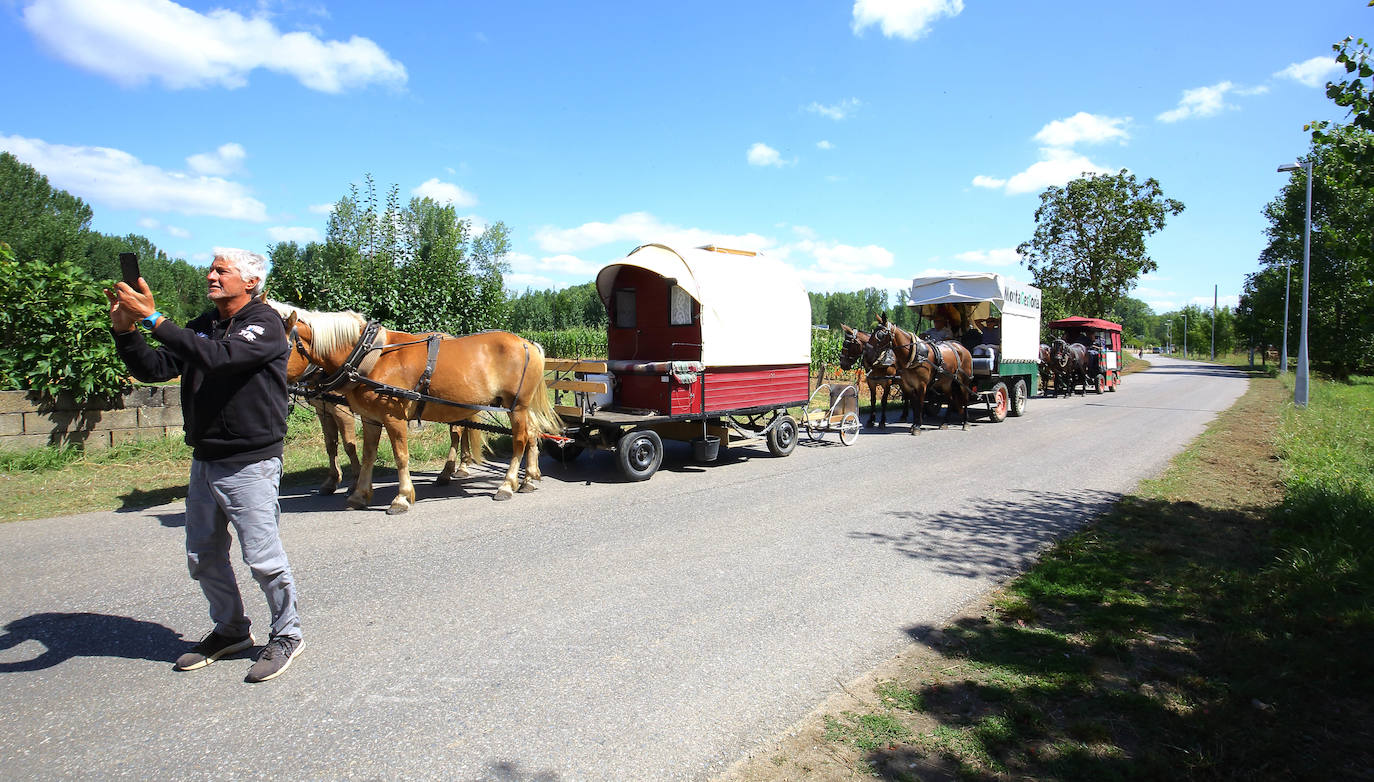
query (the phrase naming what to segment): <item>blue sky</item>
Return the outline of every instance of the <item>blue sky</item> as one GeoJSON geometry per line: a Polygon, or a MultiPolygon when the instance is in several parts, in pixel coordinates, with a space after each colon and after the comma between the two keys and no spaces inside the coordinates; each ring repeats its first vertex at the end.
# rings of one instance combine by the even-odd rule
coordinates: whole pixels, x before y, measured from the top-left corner
{"type": "Polygon", "coordinates": [[[1330,44],[1348,35],[1369,37],[1374,14],[1364,0],[996,3],[977,0],[888,0],[697,3],[429,2],[173,2],[162,0],[0,0],[5,116],[0,121],[0,145],[93,205],[96,231],[144,234],[173,255],[204,265],[214,245],[263,250],[278,239],[322,239],[329,206],[369,171],[381,185],[452,202],[478,226],[501,220],[512,230],[510,288],[553,287],[590,281],[596,269],[643,242],[715,243],[765,251],[797,267],[811,291],[852,290],[874,284],[894,291],[929,270],[991,270],[1029,280],[1013,249],[1032,235],[1039,191],[1090,170],[1130,169],[1188,207],[1147,245],[1159,268],[1132,293],[1161,312],[1192,302],[1233,304],[1264,243],[1262,209],[1284,183],[1275,168],[1307,150],[1306,121],[1344,117],[1324,95],[1324,82],[1336,73],[1330,44]]]}

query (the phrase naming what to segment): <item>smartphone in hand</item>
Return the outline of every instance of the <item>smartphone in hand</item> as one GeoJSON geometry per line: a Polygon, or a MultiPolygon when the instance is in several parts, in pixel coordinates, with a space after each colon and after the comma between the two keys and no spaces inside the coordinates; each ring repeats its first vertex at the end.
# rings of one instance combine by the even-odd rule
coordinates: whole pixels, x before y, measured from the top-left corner
{"type": "Polygon", "coordinates": [[[138,280],[141,276],[139,266],[137,253],[120,253],[119,257],[122,275],[122,281],[129,285],[135,291],[139,291],[138,280]]]}

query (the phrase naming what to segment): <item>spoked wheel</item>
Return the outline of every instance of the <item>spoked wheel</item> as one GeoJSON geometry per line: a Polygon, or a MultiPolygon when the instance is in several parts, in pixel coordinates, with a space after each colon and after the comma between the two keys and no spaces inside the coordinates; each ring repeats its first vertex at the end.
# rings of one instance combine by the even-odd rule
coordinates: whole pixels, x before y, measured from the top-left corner
{"type": "Polygon", "coordinates": [[[1120,378],[1118,374],[1114,379],[1114,382],[1107,388],[1108,392],[1115,392],[1120,382],[1120,378]]]}
{"type": "Polygon", "coordinates": [[[801,423],[803,429],[809,441],[818,442],[823,439],[824,430],[820,428],[814,414],[821,411],[808,410],[801,423]]]}
{"type": "Polygon", "coordinates": [[[1027,404],[1028,397],[1027,382],[1023,379],[1018,379],[1013,386],[1010,411],[1009,409],[1009,415],[1016,417],[1024,415],[1027,404]]]}
{"type": "Polygon", "coordinates": [[[616,448],[618,465],[626,478],[634,482],[646,480],[654,474],[661,464],[663,453],[662,441],[658,434],[651,430],[634,430],[622,436],[619,440],[616,448]]]}
{"type": "Polygon", "coordinates": [[[1106,392],[1106,379],[1104,375],[1098,374],[1095,379],[1095,393],[1102,394],[1106,392]]]}
{"type": "Polygon", "coordinates": [[[775,456],[787,456],[795,449],[798,438],[798,428],[796,420],[790,415],[784,414],[768,432],[767,441],[769,451],[775,456]]]}
{"type": "Polygon", "coordinates": [[[990,418],[992,422],[999,423],[1006,419],[1010,406],[1010,396],[1006,384],[999,381],[992,387],[990,405],[990,418]]]}
{"type": "Polygon", "coordinates": [[[846,413],[841,421],[839,432],[839,438],[841,443],[846,446],[851,445],[856,441],[861,427],[859,417],[853,413],[846,413]]]}

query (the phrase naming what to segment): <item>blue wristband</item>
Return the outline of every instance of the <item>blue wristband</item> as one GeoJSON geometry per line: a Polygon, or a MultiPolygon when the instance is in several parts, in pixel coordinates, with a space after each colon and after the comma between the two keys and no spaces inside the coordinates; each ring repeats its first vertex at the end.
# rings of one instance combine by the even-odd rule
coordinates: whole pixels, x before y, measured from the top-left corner
{"type": "Polygon", "coordinates": [[[159,311],[155,311],[141,321],[144,326],[151,331],[154,327],[157,321],[164,316],[159,311]]]}

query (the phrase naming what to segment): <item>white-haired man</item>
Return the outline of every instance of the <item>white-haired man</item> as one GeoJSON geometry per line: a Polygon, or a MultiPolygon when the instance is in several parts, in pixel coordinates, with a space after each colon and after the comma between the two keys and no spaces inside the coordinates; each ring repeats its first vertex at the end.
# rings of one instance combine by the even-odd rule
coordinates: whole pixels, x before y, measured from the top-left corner
{"type": "Polygon", "coordinates": [[[148,284],[140,277],[137,291],[122,281],[106,292],[117,350],[135,378],[145,382],[162,382],[180,375],[185,440],[194,449],[186,502],[186,551],[191,577],[198,581],[208,601],[214,628],[176,662],[177,670],[194,670],[251,647],[254,641],[230,559],[230,524],[238,538],[243,558],[265,595],[272,615],[268,642],[246,676],[251,683],[269,680],[284,672],[302,648],[294,580],[279,534],[280,509],[278,499],[287,411],[286,374],[288,344],[282,321],[272,308],[256,298],[266,279],[266,258],[244,250],[217,248],[207,277],[209,298],[215,306],[181,328],[156,311],[148,284]],[[163,344],[152,348],[136,327],[140,322],[163,344]]]}

